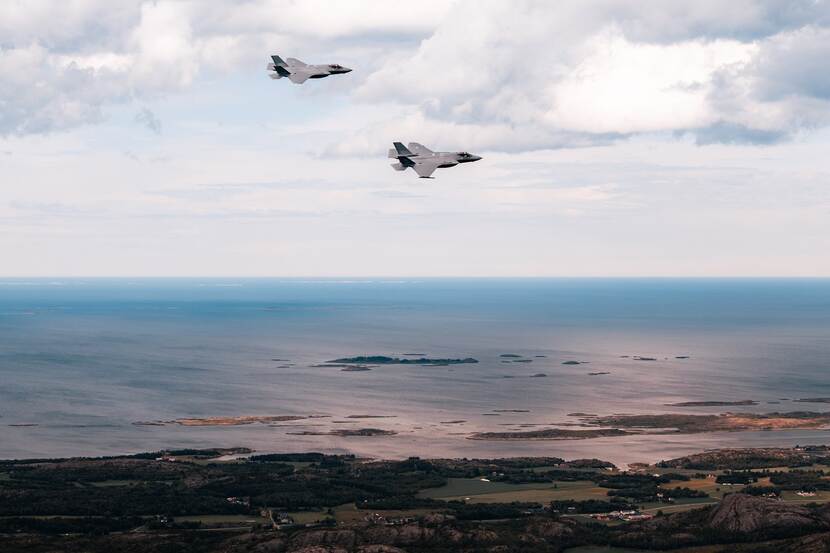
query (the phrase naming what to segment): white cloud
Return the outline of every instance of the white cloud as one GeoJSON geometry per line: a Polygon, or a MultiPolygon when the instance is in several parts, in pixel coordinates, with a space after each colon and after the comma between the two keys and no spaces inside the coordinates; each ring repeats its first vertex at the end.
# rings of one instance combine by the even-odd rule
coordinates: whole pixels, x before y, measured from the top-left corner
{"type": "MultiPolygon", "coordinates": [[[[795,101],[791,96],[824,94],[830,89],[823,66],[828,30],[820,26],[830,20],[830,6],[824,1],[787,3],[744,0],[724,6],[722,2],[568,2],[460,3],[408,60],[388,60],[356,93],[365,102],[397,103],[424,116],[427,135],[431,123],[460,122],[443,135],[459,141],[472,134],[478,137],[501,136],[486,146],[496,149],[553,148],[563,146],[563,137],[578,145],[636,133],[666,131],[699,133],[701,141],[759,141],[777,140],[801,128],[825,125],[830,111],[823,103],[795,101]],[[762,73],[790,93],[787,97],[772,99],[762,73]]],[[[373,129],[368,126],[339,149],[359,148],[373,129]]]]}
{"type": "Polygon", "coordinates": [[[543,116],[545,123],[555,128],[594,133],[625,133],[660,131],[699,127],[713,123],[718,117],[707,101],[707,92],[711,88],[713,73],[725,66],[747,63],[755,47],[734,41],[687,41],[669,45],[639,44],[630,42],[614,27],[590,39],[588,48],[592,53],[563,78],[549,86],[547,93],[550,108],[543,116]]]}
{"type": "Polygon", "coordinates": [[[828,8],[826,1],[693,0],[491,0],[447,2],[214,0],[210,1],[11,0],[0,3],[0,246],[7,274],[454,274],[459,275],[830,274],[830,206],[826,195],[827,101],[828,8]],[[477,163],[439,171],[434,182],[390,170],[385,153],[392,139],[417,140],[437,149],[468,149],[485,157],[477,163]],[[299,85],[268,80],[263,67],[272,51],[314,61],[337,61],[356,68],[350,75],[299,85]]]}
{"type": "Polygon", "coordinates": [[[201,74],[247,67],[259,72],[267,53],[278,50],[317,56],[352,58],[359,70],[348,77],[358,85],[354,98],[369,103],[382,103],[407,118],[397,123],[380,111],[344,142],[329,148],[340,153],[375,153],[377,140],[409,130],[413,121],[422,123],[421,137],[439,133],[449,141],[473,140],[484,147],[510,151],[591,144],[635,133],[669,131],[698,133],[701,142],[733,139],[768,141],[827,123],[828,81],[822,64],[827,52],[830,5],[826,0],[736,0],[727,4],[713,0],[565,0],[554,4],[539,0],[390,2],[383,0],[330,1],[254,0],[243,1],[137,0],[115,3],[102,0],[74,0],[58,3],[36,0],[0,4],[0,103],[0,134],[24,134],[64,129],[103,120],[110,105],[148,99],[190,87],[201,74]]]}
{"type": "Polygon", "coordinates": [[[378,55],[404,36],[414,38],[430,31],[451,3],[427,0],[400,6],[378,0],[347,2],[272,0],[194,2],[183,0],[141,0],[114,3],[107,0],[73,0],[58,3],[34,0],[3,2],[0,9],[0,135],[47,132],[102,121],[109,106],[183,90],[191,85],[202,71],[229,71],[241,65],[260,72],[273,48],[297,48],[314,55],[323,50],[347,49],[359,44],[377,44],[378,55]]]}

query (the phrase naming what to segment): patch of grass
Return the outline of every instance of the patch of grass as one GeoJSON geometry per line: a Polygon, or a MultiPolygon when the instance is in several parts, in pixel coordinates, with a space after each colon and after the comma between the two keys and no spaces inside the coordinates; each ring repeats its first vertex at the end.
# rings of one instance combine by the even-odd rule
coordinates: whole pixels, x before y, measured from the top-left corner
{"type": "Polygon", "coordinates": [[[579,500],[596,499],[607,500],[607,489],[598,487],[591,481],[521,484],[513,484],[494,482],[483,482],[471,479],[449,479],[448,487],[426,490],[424,492],[444,492],[439,495],[424,496],[446,500],[465,500],[469,503],[489,503],[534,502],[545,503],[555,500],[564,500],[568,499],[579,500]]]}
{"type": "Polygon", "coordinates": [[[200,522],[204,525],[209,526],[213,525],[236,524],[241,525],[266,524],[270,524],[269,519],[256,515],[232,515],[201,515],[179,516],[175,517],[174,522],[178,523],[185,522],[200,522]]]}
{"type": "Polygon", "coordinates": [[[306,524],[321,521],[328,517],[327,512],[322,510],[320,511],[301,511],[291,512],[287,513],[294,519],[294,521],[300,524],[306,524]]]}
{"type": "Polygon", "coordinates": [[[588,484],[593,487],[593,482],[584,481],[570,482],[546,482],[519,484],[514,484],[503,482],[491,482],[483,481],[477,478],[472,479],[466,478],[448,478],[446,486],[422,490],[418,493],[418,497],[441,499],[453,498],[454,499],[472,496],[505,492],[514,492],[530,490],[565,489],[579,487],[588,484]]]}
{"type": "Polygon", "coordinates": [[[103,481],[89,482],[90,485],[97,487],[108,487],[127,486],[144,483],[142,481],[124,480],[105,480],[103,481]]]}

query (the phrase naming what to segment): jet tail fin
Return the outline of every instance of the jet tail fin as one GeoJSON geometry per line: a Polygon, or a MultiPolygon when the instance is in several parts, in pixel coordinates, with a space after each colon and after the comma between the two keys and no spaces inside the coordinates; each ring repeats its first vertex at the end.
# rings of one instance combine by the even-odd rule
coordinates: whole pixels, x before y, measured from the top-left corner
{"type": "MultiPolygon", "coordinates": [[[[393,142],[393,144],[396,154],[394,157],[409,157],[414,155],[409,149],[400,142],[393,142]]],[[[390,150],[391,155],[392,150],[390,150]]]]}
{"type": "Polygon", "coordinates": [[[272,55],[271,57],[275,66],[280,66],[285,67],[287,64],[280,56],[276,55],[272,55]]]}

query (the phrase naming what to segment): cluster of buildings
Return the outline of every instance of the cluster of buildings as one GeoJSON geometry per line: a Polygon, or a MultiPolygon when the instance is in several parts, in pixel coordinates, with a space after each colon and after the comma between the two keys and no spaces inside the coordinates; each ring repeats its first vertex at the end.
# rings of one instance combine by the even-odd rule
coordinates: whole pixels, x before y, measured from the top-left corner
{"type": "Polygon", "coordinates": [[[372,524],[390,526],[398,526],[408,524],[416,521],[416,517],[389,517],[376,513],[372,513],[363,517],[364,521],[372,524]]]}
{"type": "Polygon", "coordinates": [[[623,521],[627,522],[648,520],[652,519],[655,515],[644,513],[634,510],[628,510],[624,511],[614,511],[607,513],[601,513],[589,515],[594,519],[600,521],[623,521]]]}
{"type": "Polygon", "coordinates": [[[307,523],[297,522],[288,512],[278,512],[269,508],[265,508],[260,511],[262,517],[270,520],[273,528],[278,530],[282,530],[300,528],[309,528],[329,526],[333,526],[335,523],[333,518],[326,518],[313,522],[305,522],[307,523]]]}

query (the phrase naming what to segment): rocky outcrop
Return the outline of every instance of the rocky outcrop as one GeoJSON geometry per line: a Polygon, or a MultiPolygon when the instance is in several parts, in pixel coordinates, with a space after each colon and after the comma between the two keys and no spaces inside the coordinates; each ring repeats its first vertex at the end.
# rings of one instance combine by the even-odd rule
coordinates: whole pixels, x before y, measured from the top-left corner
{"type": "Polygon", "coordinates": [[[399,547],[414,545],[421,547],[431,544],[456,545],[469,544],[482,545],[491,544],[498,541],[498,533],[489,528],[479,527],[468,528],[463,530],[453,525],[449,524],[438,527],[429,527],[414,523],[401,526],[372,526],[365,529],[361,534],[359,541],[364,544],[373,545],[387,545],[399,547]]]}
{"type": "Polygon", "coordinates": [[[806,508],[798,505],[787,504],[774,500],[736,493],[728,495],[711,511],[707,524],[710,528],[723,531],[745,533],[751,533],[763,530],[805,527],[826,527],[827,523],[806,508]]]}
{"type": "Polygon", "coordinates": [[[573,535],[573,530],[570,525],[563,522],[555,521],[548,519],[539,519],[533,521],[527,528],[528,533],[536,537],[546,540],[559,540],[573,535]]]}
{"type": "Polygon", "coordinates": [[[339,547],[313,546],[308,547],[303,547],[299,549],[290,549],[291,553],[349,553],[349,551],[343,548],[339,547]]]}
{"type": "Polygon", "coordinates": [[[407,553],[405,550],[395,547],[387,545],[365,545],[357,548],[357,553],[407,553]]]}
{"type": "Polygon", "coordinates": [[[277,538],[259,543],[252,549],[256,553],[283,553],[286,549],[285,542],[281,539],[277,538]]]}
{"type": "Polygon", "coordinates": [[[363,533],[363,541],[370,544],[377,544],[400,545],[417,544],[429,541],[434,538],[436,533],[434,529],[421,527],[417,524],[408,524],[401,526],[374,526],[366,529],[363,533]]]}
{"type": "Polygon", "coordinates": [[[356,543],[356,535],[354,530],[315,530],[298,533],[291,538],[290,551],[298,551],[317,546],[321,546],[325,548],[340,548],[348,550],[353,549],[356,543]]]}

